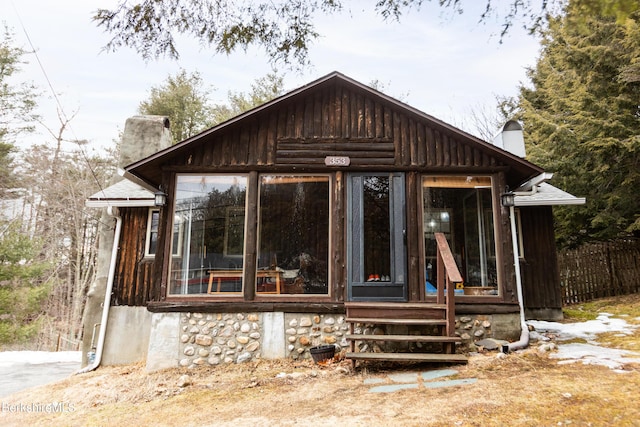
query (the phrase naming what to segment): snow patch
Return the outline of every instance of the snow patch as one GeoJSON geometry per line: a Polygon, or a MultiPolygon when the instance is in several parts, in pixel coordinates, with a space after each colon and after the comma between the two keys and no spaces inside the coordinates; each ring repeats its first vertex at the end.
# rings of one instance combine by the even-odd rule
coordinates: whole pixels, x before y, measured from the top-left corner
{"type": "Polygon", "coordinates": [[[617,372],[627,372],[622,370],[624,365],[630,363],[640,363],[640,353],[624,350],[607,348],[599,346],[596,340],[598,334],[615,332],[621,335],[631,335],[638,325],[629,324],[625,319],[611,318],[612,314],[608,313],[600,313],[596,319],[583,322],[571,323],[562,323],[530,320],[526,322],[535,328],[531,336],[541,341],[549,341],[548,335],[554,335],[558,345],[558,351],[549,357],[553,358],[562,359],[561,364],[581,362],[585,364],[590,364],[606,366],[617,372]],[[583,339],[588,343],[562,343],[573,339],[583,339]]]}
{"type": "Polygon", "coordinates": [[[593,341],[599,333],[616,332],[627,335],[631,335],[637,326],[628,323],[625,319],[615,318],[610,318],[611,314],[605,313],[600,313],[596,319],[583,322],[573,323],[561,323],[545,321],[534,321],[536,320],[527,321],[528,324],[533,326],[538,333],[549,333],[557,335],[557,340],[564,341],[579,338],[589,341],[593,341]]]}
{"type": "Polygon", "coordinates": [[[0,366],[10,366],[16,364],[36,364],[59,363],[81,363],[81,352],[77,351],[45,352],[41,351],[10,351],[6,352],[0,352],[0,366]]]}
{"type": "Polygon", "coordinates": [[[589,364],[605,366],[611,369],[623,372],[627,372],[622,370],[624,365],[630,363],[640,363],[640,353],[616,349],[606,348],[591,344],[573,343],[560,345],[557,352],[550,355],[551,358],[564,359],[559,363],[563,364],[581,362],[584,364],[589,364]],[[637,356],[636,358],[627,356],[637,356]]]}

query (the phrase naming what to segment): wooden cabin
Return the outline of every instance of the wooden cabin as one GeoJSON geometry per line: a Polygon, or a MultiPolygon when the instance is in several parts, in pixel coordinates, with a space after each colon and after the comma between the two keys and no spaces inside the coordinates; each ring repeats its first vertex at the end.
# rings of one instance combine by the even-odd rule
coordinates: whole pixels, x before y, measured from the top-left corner
{"type": "MultiPolygon", "coordinates": [[[[308,357],[310,348],[330,343],[356,361],[376,352],[398,360],[414,360],[461,361],[461,354],[482,338],[516,339],[520,333],[516,272],[521,278],[526,316],[547,319],[561,316],[560,285],[553,231],[552,205],[582,202],[545,182],[549,175],[516,153],[477,138],[335,71],[309,84],[125,167],[127,182],[146,194],[137,205],[128,195],[98,194],[88,202],[118,206],[122,225],[110,309],[124,307],[148,312],[148,353],[144,355],[151,368],[226,363],[273,357],[308,357]],[[502,206],[501,195],[515,195],[514,206],[502,206]],[[158,206],[148,206],[159,195],[158,206]]],[[[115,320],[111,334],[135,334],[135,326],[115,320]]],[[[522,130],[512,121],[503,132],[522,130]]]]}

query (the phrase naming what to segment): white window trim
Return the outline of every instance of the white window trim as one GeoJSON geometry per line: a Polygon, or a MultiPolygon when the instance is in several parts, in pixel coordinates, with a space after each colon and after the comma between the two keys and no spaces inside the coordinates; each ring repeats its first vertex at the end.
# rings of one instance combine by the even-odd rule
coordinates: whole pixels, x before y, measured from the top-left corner
{"type": "MultiPolygon", "coordinates": [[[[154,230],[156,234],[159,234],[159,228],[160,224],[159,219],[160,208],[149,208],[148,213],[145,241],[145,258],[153,258],[156,254],[150,252],[150,248],[152,228],[152,222],[153,214],[156,213],[158,214],[158,230],[154,230]]],[[[171,254],[174,257],[178,257],[181,255],[182,239],[182,226],[179,224],[173,224],[175,234],[175,227],[178,226],[178,241],[177,247],[174,247],[173,242],[173,232],[172,235],[172,251],[178,251],[171,254]]]]}
{"type": "Polygon", "coordinates": [[[525,257],[524,252],[524,247],[522,230],[521,211],[519,208],[514,208],[515,217],[516,231],[517,238],[518,242],[518,256],[520,260],[524,260],[525,257]]]}

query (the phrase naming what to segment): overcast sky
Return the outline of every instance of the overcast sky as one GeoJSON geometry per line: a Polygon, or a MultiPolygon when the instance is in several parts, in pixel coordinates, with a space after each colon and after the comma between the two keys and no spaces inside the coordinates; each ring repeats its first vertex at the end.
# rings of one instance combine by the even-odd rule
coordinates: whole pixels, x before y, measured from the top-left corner
{"type": "MultiPolygon", "coordinates": [[[[386,22],[370,10],[371,1],[343,1],[351,10],[340,15],[317,19],[317,29],[321,36],[310,50],[311,66],[302,73],[283,70],[287,90],[292,90],[336,70],[366,85],[375,80],[384,85],[384,92],[444,121],[461,127],[472,110],[495,105],[495,95],[515,95],[519,84],[526,82],[525,68],[534,65],[539,50],[538,41],[515,27],[501,43],[498,35],[502,18],[498,17],[482,24],[477,23],[485,1],[474,0],[464,1],[465,5],[473,8],[460,15],[429,2],[419,11],[404,16],[400,23],[386,22]]],[[[132,50],[124,48],[114,54],[100,51],[110,38],[90,20],[96,8],[113,8],[118,0],[0,0],[0,19],[14,32],[17,44],[28,50],[33,44],[38,56],[29,55],[20,77],[34,82],[51,99],[49,82],[59,97],[66,116],[74,115],[67,139],[88,139],[91,149],[98,150],[113,144],[128,117],[135,115],[139,103],[147,98],[151,87],[161,85],[169,75],[175,75],[181,68],[189,72],[198,71],[212,90],[212,102],[225,102],[229,91],[249,92],[251,83],[271,71],[267,58],[257,51],[235,53],[228,57],[200,49],[197,41],[187,40],[179,46],[181,57],[178,61],[162,60],[146,63],[132,50]]],[[[40,99],[40,113],[48,127],[57,132],[59,126],[55,103],[50,99],[40,99]]],[[[42,127],[39,134],[28,139],[32,142],[52,141],[42,127]]],[[[493,3],[509,3],[502,0],[493,3]]]]}

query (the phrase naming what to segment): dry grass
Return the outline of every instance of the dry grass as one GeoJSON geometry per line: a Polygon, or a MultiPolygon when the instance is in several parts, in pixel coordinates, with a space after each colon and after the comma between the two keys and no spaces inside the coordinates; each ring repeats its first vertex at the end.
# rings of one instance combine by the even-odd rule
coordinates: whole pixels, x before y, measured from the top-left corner
{"type": "MultiPolygon", "coordinates": [[[[478,378],[476,383],[458,387],[431,389],[423,387],[391,393],[371,393],[364,380],[368,378],[388,379],[390,371],[435,369],[429,365],[408,365],[403,367],[383,365],[366,365],[353,372],[349,362],[339,360],[321,367],[310,362],[270,361],[196,369],[171,369],[147,374],[142,366],[106,367],[56,383],[12,395],[2,401],[2,405],[63,402],[73,405],[73,410],[63,413],[19,412],[0,411],[0,426],[120,426],[124,425],[187,426],[292,426],[296,425],[393,426],[640,426],[640,406],[637,401],[640,388],[640,365],[626,365],[626,373],[615,373],[604,367],[578,364],[560,364],[532,346],[526,351],[499,359],[494,352],[472,356],[468,365],[457,367],[459,378],[478,378]],[[188,380],[188,385],[180,386],[181,377],[188,380]]],[[[637,299],[630,303],[625,299],[622,304],[636,310],[637,299]]]]}
{"type": "Polygon", "coordinates": [[[640,293],[618,297],[606,298],[584,303],[571,305],[563,309],[564,314],[567,321],[579,321],[595,319],[599,313],[604,312],[610,313],[615,316],[625,318],[629,323],[640,324],[640,293]]]}
{"type": "Polygon", "coordinates": [[[604,347],[620,349],[631,351],[640,352],[640,294],[634,294],[621,297],[616,297],[601,299],[586,303],[578,304],[567,307],[563,310],[566,322],[576,322],[596,319],[599,314],[605,312],[611,314],[615,317],[621,318],[631,325],[638,325],[627,334],[615,332],[600,334],[597,341],[604,347]]]}

